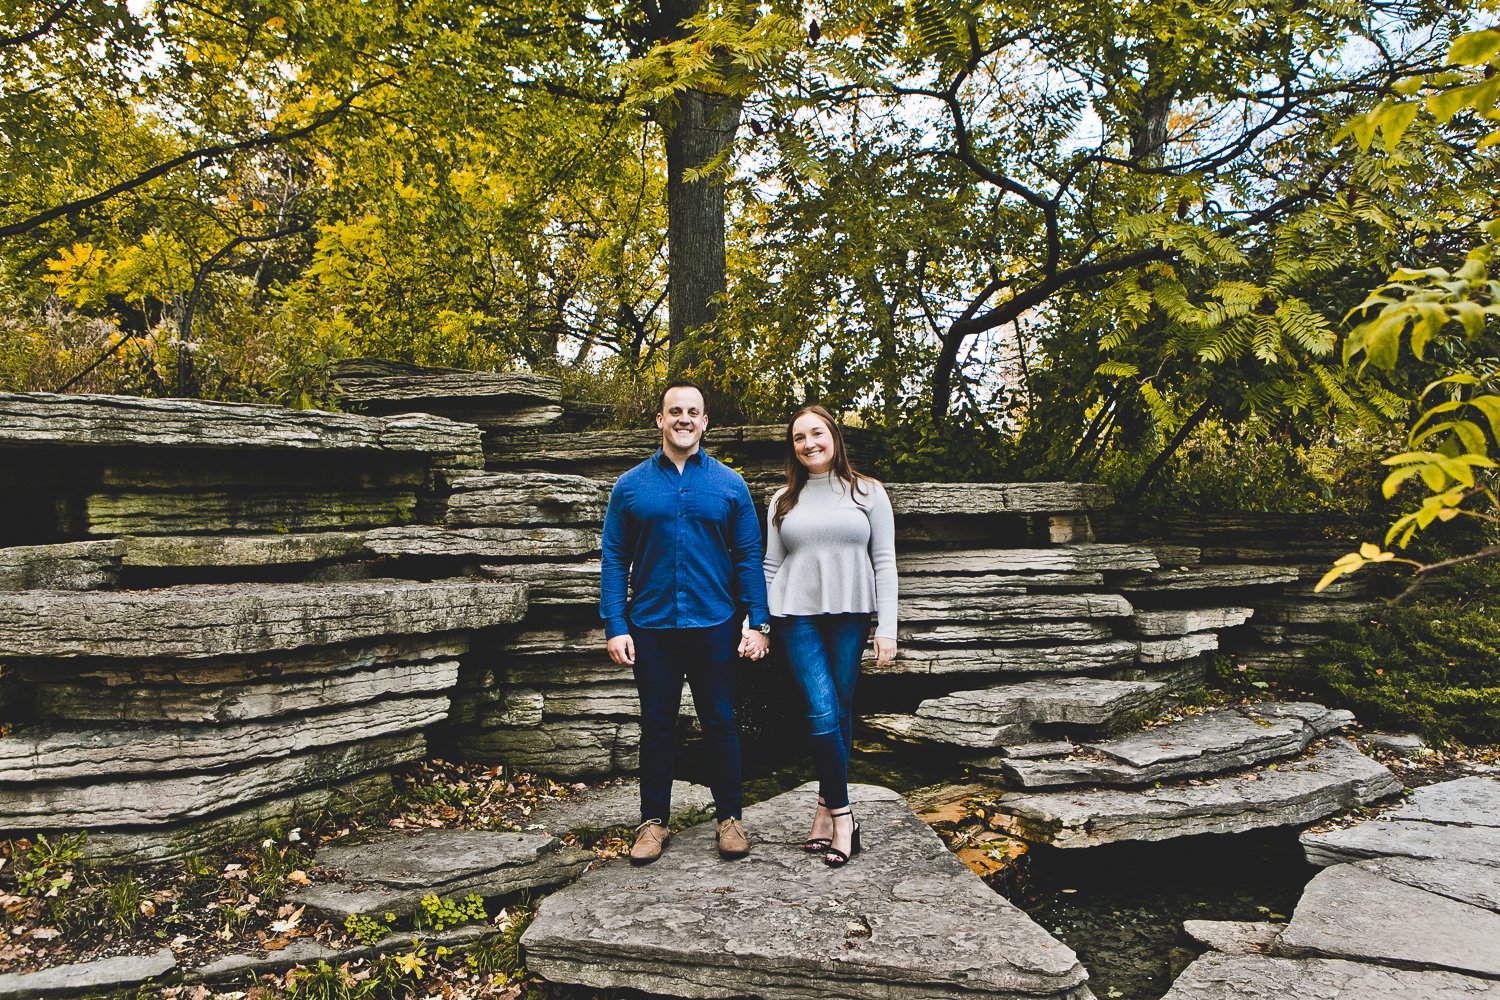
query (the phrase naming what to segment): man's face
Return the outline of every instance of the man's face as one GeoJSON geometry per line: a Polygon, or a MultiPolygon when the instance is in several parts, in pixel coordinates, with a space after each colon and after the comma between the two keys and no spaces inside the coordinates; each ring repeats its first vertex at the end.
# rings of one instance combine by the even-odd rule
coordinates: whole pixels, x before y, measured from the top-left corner
{"type": "Polygon", "coordinates": [[[691,452],[697,448],[708,425],[704,399],[697,389],[686,387],[674,387],[665,394],[661,411],[656,416],[656,423],[662,432],[664,446],[670,446],[682,452],[691,452]]]}

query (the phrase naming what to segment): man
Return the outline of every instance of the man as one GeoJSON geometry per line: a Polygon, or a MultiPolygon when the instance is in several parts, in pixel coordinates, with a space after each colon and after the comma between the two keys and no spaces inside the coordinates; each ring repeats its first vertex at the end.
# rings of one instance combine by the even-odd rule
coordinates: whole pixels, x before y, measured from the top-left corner
{"type": "Polygon", "coordinates": [[[654,861],[667,844],[680,694],[686,677],[710,755],[710,783],[715,802],[718,852],[725,858],[743,857],[750,849],[741,821],[741,781],[739,735],[733,708],[733,665],[736,655],[758,660],[767,655],[769,622],[758,519],[744,478],[703,452],[700,442],[708,424],[704,394],[696,384],[681,380],[670,382],[661,395],[655,421],[663,436],[660,450],[619,478],[609,496],[602,541],[601,614],[606,626],[608,654],[616,664],[632,666],[641,705],[640,771],[641,819],[629,857],[637,865],[654,861]]]}

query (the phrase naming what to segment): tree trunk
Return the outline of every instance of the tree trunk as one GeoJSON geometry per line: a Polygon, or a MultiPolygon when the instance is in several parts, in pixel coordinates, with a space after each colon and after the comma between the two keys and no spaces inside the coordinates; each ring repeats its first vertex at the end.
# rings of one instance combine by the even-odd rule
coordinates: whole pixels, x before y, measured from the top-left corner
{"type": "Polygon", "coordinates": [[[681,93],[678,108],[665,132],[668,178],[669,320],[670,369],[674,373],[691,368],[702,359],[695,332],[718,315],[719,299],[726,289],[725,221],[725,190],[720,174],[690,181],[683,177],[688,170],[701,169],[731,147],[741,119],[741,103],[735,98],[690,89],[681,93]]]}

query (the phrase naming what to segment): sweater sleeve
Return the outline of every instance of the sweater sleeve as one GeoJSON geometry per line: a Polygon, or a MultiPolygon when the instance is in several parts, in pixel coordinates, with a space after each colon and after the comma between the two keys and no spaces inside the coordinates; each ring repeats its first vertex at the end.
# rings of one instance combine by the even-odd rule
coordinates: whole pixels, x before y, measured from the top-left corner
{"type": "Polygon", "coordinates": [[[895,549],[895,530],[892,506],[883,485],[876,483],[868,511],[870,530],[869,554],[875,575],[877,621],[875,637],[895,640],[897,636],[898,580],[895,549]]]}
{"type": "Polygon", "coordinates": [[[784,487],[775,492],[771,498],[767,508],[766,541],[766,549],[763,564],[764,574],[768,594],[785,557],[785,549],[781,538],[780,525],[775,521],[776,504],[785,491],[784,487]]]}

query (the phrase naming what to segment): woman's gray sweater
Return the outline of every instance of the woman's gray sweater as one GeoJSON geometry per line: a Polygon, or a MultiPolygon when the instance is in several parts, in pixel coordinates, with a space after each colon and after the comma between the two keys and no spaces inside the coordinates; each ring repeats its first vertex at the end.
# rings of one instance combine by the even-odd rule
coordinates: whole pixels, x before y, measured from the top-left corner
{"type": "Polygon", "coordinates": [[[831,472],[810,476],[795,505],[779,525],[775,521],[776,503],[786,488],[775,493],[769,507],[765,568],[771,616],[877,612],[876,637],[897,639],[897,581],[894,522],[890,501],[881,483],[865,479],[854,492],[831,472]]]}

